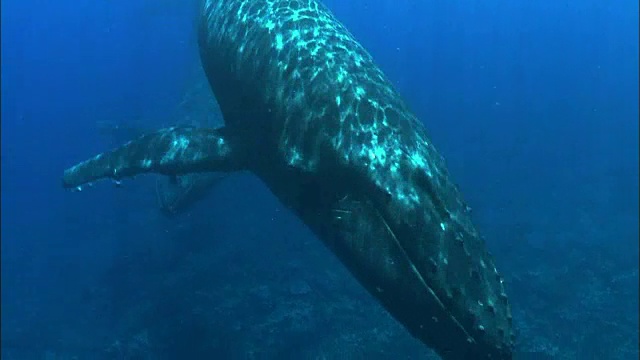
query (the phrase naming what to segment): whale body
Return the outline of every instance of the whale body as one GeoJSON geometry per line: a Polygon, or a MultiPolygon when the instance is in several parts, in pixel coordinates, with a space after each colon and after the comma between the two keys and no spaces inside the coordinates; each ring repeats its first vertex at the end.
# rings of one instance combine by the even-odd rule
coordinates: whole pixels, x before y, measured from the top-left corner
{"type": "Polygon", "coordinates": [[[284,205],[294,212],[319,238],[383,307],[415,337],[437,352],[444,359],[512,359],[514,340],[511,312],[503,280],[472,221],[469,209],[448,173],[443,160],[428,137],[423,124],[414,115],[368,53],[327,9],[316,0],[203,0],[198,34],[201,61],[224,118],[224,127],[217,129],[175,127],[158,130],[67,169],[63,176],[63,187],[75,188],[102,178],[120,179],[147,172],[175,176],[193,173],[249,171],[258,176],[284,205]]]}

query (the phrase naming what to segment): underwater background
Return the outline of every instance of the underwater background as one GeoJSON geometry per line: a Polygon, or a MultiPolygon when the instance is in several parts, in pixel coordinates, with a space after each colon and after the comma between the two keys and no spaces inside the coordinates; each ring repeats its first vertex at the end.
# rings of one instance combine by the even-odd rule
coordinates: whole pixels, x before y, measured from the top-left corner
{"type": "MultiPolygon", "coordinates": [[[[2,56],[1,229],[1,359],[433,359],[437,358],[398,324],[362,289],[330,252],[249,173],[219,177],[201,199],[179,213],[167,214],[161,207],[165,179],[150,175],[115,186],[106,181],[78,194],[61,189],[62,170],[76,162],[129,140],[144,130],[179,124],[218,126],[223,123],[199,63],[195,33],[196,1],[158,0],[6,0],[1,3],[2,56]]],[[[518,349],[537,353],[540,359],[638,359],[638,4],[636,0],[600,1],[503,1],[327,0],[323,1],[370,52],[426,127],[474,212],[474,218],[505,278],[513,309],[518,349]]]]}

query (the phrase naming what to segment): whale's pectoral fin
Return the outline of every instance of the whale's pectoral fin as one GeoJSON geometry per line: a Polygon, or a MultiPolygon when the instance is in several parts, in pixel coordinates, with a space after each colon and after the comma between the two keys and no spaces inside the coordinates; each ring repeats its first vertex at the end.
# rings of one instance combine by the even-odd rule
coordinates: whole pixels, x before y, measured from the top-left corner
{"type": "Polygon", "coordinates": [[[243,169],[243,162],[240,155],[226,135],[224,127],[216,130],[190,127],[176,127],[159,130],[153,133],[146,134],[109,152],[105,152],[65,170],[63,177],[63,187],[68,188],[74,188],[101,179],[110,178],[116,180],[146,173],[154,173],[166,175],[180,175],[199,172],[229,172],[243,169]]]}
{"type": "Polygon", "coordinates": [[[229,174],[217,172],[211,173],[194,173],[181,176],[171,175],[168,180],[160,179],[156,180],[156,193],[159,207],[165,215],[172,216],[177,214],[189,208],[192,204],[205,197],[206,193],[217,183],[225,178],[229,174]]]}

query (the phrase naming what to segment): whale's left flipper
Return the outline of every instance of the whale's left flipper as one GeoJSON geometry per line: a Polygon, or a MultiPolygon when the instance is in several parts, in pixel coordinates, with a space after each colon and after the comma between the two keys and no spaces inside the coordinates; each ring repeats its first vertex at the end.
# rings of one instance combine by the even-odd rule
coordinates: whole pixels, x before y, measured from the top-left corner
{"type": "Polygon", "coordinates": [[[198,172],[230,172],[244,169],[242,157],[236,146],[232,146],[224,128],[214,130],[191,127],[173,127],[146,134],[111,151],[100,154],[65,170],[63,177],[63,187],[68,188],[75,188],[94,181],[107,178],[118,180],[124,178],[146,173],[154,173],[166,175],[179,175],[198,172]]]}

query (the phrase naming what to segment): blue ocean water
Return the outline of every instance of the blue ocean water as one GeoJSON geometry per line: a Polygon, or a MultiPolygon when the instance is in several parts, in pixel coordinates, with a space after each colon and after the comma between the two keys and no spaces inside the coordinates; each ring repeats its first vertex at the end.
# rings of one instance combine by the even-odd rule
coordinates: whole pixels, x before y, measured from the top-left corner
{"type": "MultiPolygon", "coordinates": [[[[217,116],[205,119],[211,100],[199,71],[195,31],[196,1],[7,0],[2,2],[2,163],[1,333],[2,359],[400,359],[430,359],[433,355],[387,315],[309,231],[272,196],[264,185],[248,174],[234,174],[217,183],[204,198],[178,216],[168,217],[159,212],[155,176],[125,181],[121,188],[105,182],[79,194],[62,190],[60,179],[64,168],[126,140],[128,135],[104,130],[105,123],[145,130],[180,123],[221,121],[217,116]]],[[[556,359],[637,359],[638,353],[638,5],[637,1],[443,1],[323,1],[369,51],[425,125],[474,212],[474,217],[506,279],[518,333],[518,348],[556,359]]]]}

